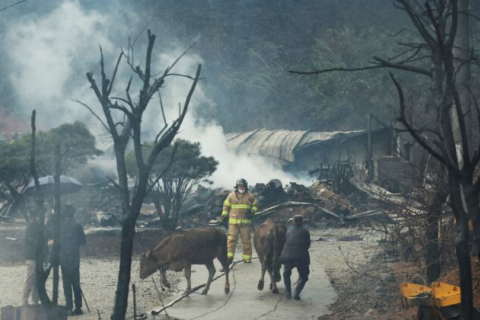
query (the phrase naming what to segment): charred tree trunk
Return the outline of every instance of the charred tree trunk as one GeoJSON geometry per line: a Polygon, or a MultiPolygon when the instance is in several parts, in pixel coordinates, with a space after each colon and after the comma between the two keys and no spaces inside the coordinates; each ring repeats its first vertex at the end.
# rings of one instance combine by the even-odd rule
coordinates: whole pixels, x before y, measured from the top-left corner
{"type": "Polygon", "coordinates": [[[468,217],[465,211],[462,196],[462,190],[460,180],[456,175],[455,172],[449,172],[449,185],[451,200],[451,204],[456,220],[456,233],[455,242],[456,254],[459,267],[461,294],[461,319],[473,319],[473,294],[472,279],[471,262],[469,248],[469,238],[468,217]]]}
{"type": "Polygon", "coordinates": [[[458,227],[462,229],[457,235],[455,242],[456,252],[457,258],[459,265],[460,281],[461,293],[461,311],[462,319],[473,319],[473,300],[472,281],[471,262],[468,244],[469,239],[468,226],[468,222],[459,223],[458,227]]]}
{"type": "MultiPolygon", "coordinates": [[[[455,59],[454,63],[456,71],[455,74],[455,83],[461,103],[462,112],[465,115],[471,114],[471,87],[470,62],[472,55],[470,44],[469,0],[458,0],[458,15],[457,30],[454,43],[453,52],[455,59]]],[[[465,118],[466,129],[467,133],[470,138],[469,144],[470,148],[475,145],[474,142],[474,138],[478,138],[478,133],[472,136],[473,130],[472,124],[474,117],[469,116],[465,118]]],[[[456,142],[460,145],[460,137],[458,119],[454,112],[453,116],[455,127],[456,142]]]]}
{"type": "Polygon", "coordinates": [[[119,177],[119,184],[122,201],[122,223],[119,272],[117,282],[117,288],[115,296],[115,303],[111,320],[121,320],[125,319],[128,303],[129,288],[131,273],[131,267],[135,226],[136,220],[131,219],[130,193],[129,195],[127,172],[125,162],[125,153],[126,143],[119,143],[115,149],[116,153],[117,169],[119,177]]]}
{"type": "Polygon", "coordinates": [[[130,207],[129,215],[123,220],[122,224],[120,260],[120,264],[114,310],[112,317],[113,320],[121,319],[125,319],[128,303],[129,288],[130,284],[132,257],[136,222],[140,212],[147,189],[149,171],[144,173],[140,176],[135,194],[130,207]]]}
{"type": "Polygon", "coordinates": [[[106,77],[102,52],[100,61],[101,75],[101,84],[97,85],[92,73],[87,73],[87,78],[102,108],[106,121],[104,122],[91,108],[84,104],[94,115],[112,136],[115,150],[118,178],[118,183],[115,183],[120,192],[122,200],[122,234],[119,273],[113,313],[111,318],[115,320],[121,320],[125,319],[128,301],[133,245],[135,233],[135,225],[138,218],[143,201],[147,193],[147,188],[152,167],[157,157],[165,148],[169,146],[175,137],[185,117],[192,96],[200,75],[201,65],[198,66],[195,77],[189,77],[193,82],[179,117],[169,126],[165,120],[165,126],[159,132],[155,138],[151,152],[145,160],[142,150],[141,127],[143,114],[152,98],[164,84],[166,78],[179,59],[175,61],[173,65],[167,68],[161,76],[152,76],[152,52],[156,37],[148,29],[148,44],[144,70],[139,66],[134,66],[128,56],[123,51],[118,58],[111,80],[106,77]],[[131,78],[125,91],[125,98],[109,98],[122,56],[126,56],[131,69],[140,79],[142,88],[138,97],[138,101],[133,102],[130,92],[131,78]],[[135,159],[139,174],[139,178],[131,196],[128,187],[128,179],[125,160],[125,150],[131,137],[133,141],[135,159]],[[123,116],[124,122],[116,122],[112,111],[119,112],[123,116]]]}
{"type": "Polygon", "coordinates": [[[122,229],[121,236],[122,236],[120,252],[120,266],[118,275],[116,295],[115,296],[115,305],[112,317],[112,319],[125,319],[128,303],[129,287],[131,275],[131,270],[133,247],[133,241],[135,234],[135,222],[131,219],[126,219],[122,225],[122,229]]]}
{"type": "Polygon", "coordinates": [[[37,288],[40,300],[42,305],[49,306],[51,305],[51,301],[47,294],[45,284],[48,276],[43,268],[43,263],[45,259],[45,211],[43,194],[39,183],[38,174],[36,170],[35,161],[36,133],[35,118],[36,120],[36,111],[33,109],[31,120],[31,127],[32,131],[31,138],[31,147],[30,170],[35,183],[35,192],[34,194],[36,206],[36,217],[37,221],[36,226],[36,237],[35,268],[37,283],[37,288]]]}

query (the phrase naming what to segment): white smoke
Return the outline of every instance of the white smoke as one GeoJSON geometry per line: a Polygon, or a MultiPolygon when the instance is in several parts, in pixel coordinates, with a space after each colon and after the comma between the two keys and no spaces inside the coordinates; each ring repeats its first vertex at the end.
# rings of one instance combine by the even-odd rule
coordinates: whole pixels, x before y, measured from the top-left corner
{"type": "Polygon", "coordinates": [[[98,45],[101,43],[106,55],[115,48],[108,36],[108,19],[95,11],[87,12],[82,9],[78,1],[64,1],[59,7],[50,13],[40,17],[31,15],[9,24],[6,33],[4,45],[9,56],[12,71],[9,77],[18,98],[18,103],[26,109],[37,109],[39,120],[50,121],[46,126],[55,126],[60,123],[87,119],[88,114],[84,109],[74,106],[70,99],[74,97],[90,97],[86,93],[90,91],[84,74],[92,64],[98,62],[99,58],[98,45]]]}
{"type": "MultiPolygon", "coordinates": [[[[215,157],[219,163],[217,170],[212,177],[215,186],[229,188],[233,186],[238,178],[245,178],[251,186],[257,183],[265,183],[272,179],[279,179],[285,184],[291,181],[295,181],[303,183],[309,183],[305,179],[299,180],[271,163],[263,157],[236,153],[228,147],[227,141],[222,127],[213,121],[199,121],[195,116],[200,105],[216,103],[207,97],[202,87],[202,80],[194,93],[190,109],[182,126],[179,138],[201,143],[203,155],[215,157]]],[[[184,78],[168,79],[166,94],[162,99],[165,106],[171,106],[167,110],[168,117],[173,120],[178,114],[178,102],[182,103],[186,97],[192,81],[184,78]]],[[[198,56],[191,54],[181,60],[174,72],[193,76],[198,64],[202,64],[203,60],[198,56]]],[[[171,65],[181,54],[182,50],[173,50],[166,54],[160,54],[158,65],[171,65]]]]}
{"type": "MultiPolygon", "coordinates": [[[[131,17],[128,23],[120,23],[116,12],[105,14],[83,8],[80,1],[65,0],[53,11],[42,16],[29,16],[8,25],[4,43],[11,65],[10,79],[22,108],[29,111],[36,107],[40,119],[47,121],[46,127],[58,126],[62,123],[78,120],[86,121],[94,132],[99,132],[100,124],[90,115],[86,109],[72,102],[71,98],[76,98],[98,110],[98,104],[84,76],[87,71],[96,70],[98,80],[99,43],[101,44],[105,58],[106,66],[110,73],[121,47],[120,43],[124,44],[133,31],[142,29],[145,22],[131,17]]],[[[243,177],[253,184],[279,178],[285,183],[296,180],[262,158],[236,154],[229,149],[222,128],[212,120],[207,122],[194,118],[200,105],[215,105],[214,101],[207,97],[202,87],[202,80],[194,93],[189,111],[179,134],[180,138],[201,143],[204,155],[215,157],[220,164],[212,178],[215,186],[231,188],[238,178],[243,177]]],[[[178,115],[178,103],[183,104],[191,84],[191,80],[178,77],[169,77],[162,91],[162,96],[169,125],[178,115]]],[[[143,122],[145,137],[151,139],[163,125],[158,98],[150,104],[143,122]]],[[[172,72],[183,74],[194,75],[198,64],[204,63],[196,54],[186,53],[172,72]]],[[[178,44],[176,48],[158,54],[154,69],[161,72],[182,54],[178,44]]],[[[123,90],[126,86],[128,67],[124,65],[117,78],[115,96],[123,96],[123,90]]],[[[144,51],[140,50],[135,56],[137,61],[141,60],[144,51]]],[[[134,85],[131,90],[133,98],[137,97],[134,93],[139,88],[134,85]]],[[[166,49],[157,43],[155,50],[166,49]]]]}

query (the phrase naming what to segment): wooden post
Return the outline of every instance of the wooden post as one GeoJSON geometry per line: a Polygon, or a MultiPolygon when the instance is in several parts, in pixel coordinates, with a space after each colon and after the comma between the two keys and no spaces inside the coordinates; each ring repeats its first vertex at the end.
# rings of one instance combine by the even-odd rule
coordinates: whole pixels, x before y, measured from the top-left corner
{"type": "Polygon", "coordinates": [[[136,303],[136,288],[135,284],[132,284],[133,300],[133,306],[134,316],[134,320],[137,320],[137,316],[136,303]]]}

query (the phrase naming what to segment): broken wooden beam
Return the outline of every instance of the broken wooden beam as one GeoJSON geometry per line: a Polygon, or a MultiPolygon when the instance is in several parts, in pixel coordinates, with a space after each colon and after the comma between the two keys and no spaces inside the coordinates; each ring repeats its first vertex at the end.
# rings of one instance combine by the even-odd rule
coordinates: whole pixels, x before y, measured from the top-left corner
{"type": "Polygon", "coordinates": [[[318,209],[324,213],[334,217],[338,219],[343,226],[345,223],[344,218],[330,211],[329,210],[318,205],[315,205],[318,209]]]}
{"type": "Polygon", "coordinates": [[[380,215],[385,213],[384,212],[380,210],[376,209],[372,210],[370,210],[345,217],[346,220],[350,220],[364,218],[380,215]]]}
{"type": "Polygon", "coordinates": [[[308,206],[312,206],[317,208],[324,213],[333,217],[340,221],[341,225],[345,224],[344,218],[315,203],[305,202],[288,201],[284,203],[276,205],[259,212],[254,215],[254,217],[262,216],[270,214],[278,209],[288,207],[308,206]]]}
{"type": "MultiPolygon", "coordinates": [[[[164,311],[191,294],[192,293],[206,286],[206,282],[193,288],[190,293],[186,293],[175,299],[168,304],[157,309],[152,310],[151,313],[153,315],[157,315],[164,311]]],[[[243,262],[243,260],[238,260],[236,261],[230,265],[229,270],[231,271],[235,265],[241,262],[243,262]]],[[[224,272],[217,276],[217,277],[213,278],[211,282],[213,282],[226,274],[224,272]]],[[[252,259],[257,259],[259,258],[255,257],[251,259],[254,260],[252,259]]]]}

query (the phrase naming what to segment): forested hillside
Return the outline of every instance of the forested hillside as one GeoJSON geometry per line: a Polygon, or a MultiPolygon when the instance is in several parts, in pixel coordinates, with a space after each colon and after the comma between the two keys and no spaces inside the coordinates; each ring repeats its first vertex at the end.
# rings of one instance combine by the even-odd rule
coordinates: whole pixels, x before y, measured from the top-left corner
{"type": "Polygon", "coordinates": [[[386,71],[376,70],[353,74],[340,73],[309,77],[288,74],[290,69],[305,70],[313,68],[326,68],[336,65],[347,67],[361,66],[369,63],[373,54],[385,57],[396,54],[400,49],[395,45],[399,38],[406,39],[412,34],[393,35],[407,26],[407,16],[394,7],[392,0],[354,0],[332,1],[328,0],[238,1],[145,1],[142,8],[148,17],[154,12],[155,19],[152,23],[168,30],[171,37],[184,43],[195,42],[194,50],[204,59],[207,91],[217,105],[204,107],[201,116],[215,119],[228,131],[243,131],[258,128],[274,128],[332,130],[345,130],[365,127],[365,111],[374,110],[381,119],[390,119],[396,106],[396,98],[386,71]]]}
{"type": "MultiPolygon", "coordinates": [[[[256,128],[279,129],[345,130],[365,128],[367,115],[371,110],[376,118],[388,125],[396,116],[398,109],[397,96],[386,69],[376,69],[354,73],[340,72],[311,76],[291,74],[289,70],[307,70],[339,67],[352,68],[370,65],[374,56],[385,58],[394,57],[409,48],[397,44],[408,44],[418,40],[406,13],[394,7],[394,0],[241,0],[144,0],[140,1],[124,0],[95,1],[86,0],[81,2],[87,16],[101,13],[99,29],[112,40],[114,48],[126,47],[127,39],[138,40],[135,47],[141,47],[142,38],[138,35],[148,27],[158,35],[159,52],[181,52],[193,45],[189,53],[202,58],[204,66],[201,85],[207,97],[200,108],[194,108],[199,122],[212,121],[221,125],[226,132],[251,130],[256,128]]],[[[19,114],[28,114],[34,97],[21,102],[26,92],[14,82],[19,73],[17,69],[28,70],[28,57],[12,65],[11,58],[19,53],[9,52],[12,43],[4,42],[0,49],[0,67],[6,75],[0,81],[0,108],[19,114]]],[[[28,2],[12,9],[2,22],[5,29],[12,31],[10,26],[25,19],[26,12],[33,17],[42,17],[49,14],[53,8],[69,1],[47,0],[42,8],[28,2]]],[[[88,48],[90,56],[96,53],[90,49],[106,40],[90,39],[93,44],[77,49],[68,48],[69,40],[64,44],[66,55],[75,53],[68,65],[71,71],[63,71],[70,77],[64,86],[79,87],[85,85],[85,62],[76,64],[77,53],[88,48]]],[[[404,85],[409,101],[418,101],[426,90],[421,78],[397,71],[397,76],[404,85]]],[[[64,90],[63,95],[66,100],[80,97],[64,90]]],[[[21,41],[24,34],[16,33],[10,40],[21,41]]],[[[42,43],[49,42],[47,33],[42,43]]],[[[51,103],[60,103],[56,97],[51,103]]],[[[474,22],[471,28],[478,28],[474,22]]]]}

